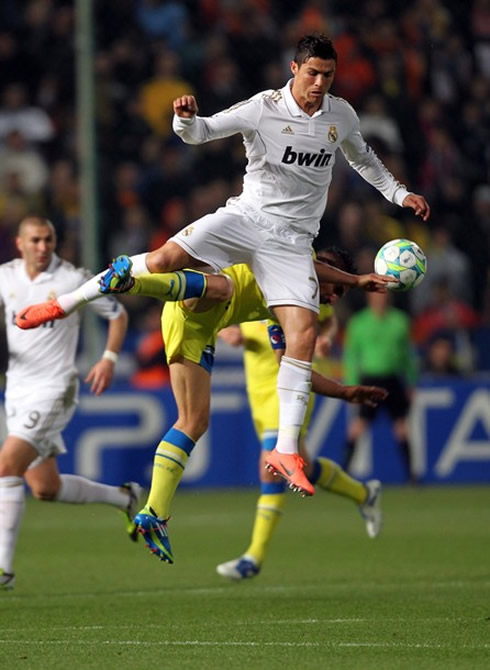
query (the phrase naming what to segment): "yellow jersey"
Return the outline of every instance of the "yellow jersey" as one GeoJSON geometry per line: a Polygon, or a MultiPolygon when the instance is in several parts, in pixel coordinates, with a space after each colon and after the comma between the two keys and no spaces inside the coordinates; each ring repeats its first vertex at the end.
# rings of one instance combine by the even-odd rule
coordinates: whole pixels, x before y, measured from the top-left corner
{"type": "Polygon", "coordinates": [[[270,314],[262,294],[253,274],[246,264],[238,264],[225,269],[223,273],[230,277],[234,285],[234,292],[229,301],[216,304],[204,312],[194,312],[187,308],[184,302],[166,302],[162,312],[162,331],[167,359],[170,364],[177,356],[181,356],[200,365],[210,372],[213,364],[217,332],[229,325],[269,318],[270,314]]]}

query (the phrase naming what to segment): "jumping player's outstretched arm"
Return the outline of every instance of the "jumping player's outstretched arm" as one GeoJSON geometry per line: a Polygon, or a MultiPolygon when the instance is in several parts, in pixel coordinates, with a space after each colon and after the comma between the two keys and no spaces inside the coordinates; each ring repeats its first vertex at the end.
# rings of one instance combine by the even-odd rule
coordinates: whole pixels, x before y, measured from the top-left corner
{"type": "Polygon", "coordinates": [[[319,395],[338,398],[347,402],[358,404],[365,404],[372,407],[376,406],[387,397],[388,393],[384,388],[376,386],[350,385],[344,385],[324,376],[317,372],[313,371],[312,376],[312,391],[319,395]]]}
{"type": "Polygon", "coordinates": [[[320,283],[323,282],[327,283],[340,284],[352,288],[361,288],[367,291],[378,292],[385,292],[387,289],[387,285],[393,280],[388,277],[374,273],[359,275],[343,271],[323,261],[315,261],[315,269],[320,283]]]}

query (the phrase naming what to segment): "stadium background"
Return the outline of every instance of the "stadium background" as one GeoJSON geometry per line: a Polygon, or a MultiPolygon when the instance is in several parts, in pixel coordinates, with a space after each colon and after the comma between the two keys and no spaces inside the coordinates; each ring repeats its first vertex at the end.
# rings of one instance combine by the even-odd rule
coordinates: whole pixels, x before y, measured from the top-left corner
{"type": "MultiPolygon", "coordinates": [[[[210,114],[265,88],[281,86],[288,77],[288,65],[300,34],[320,29],[330,34],[339,53],[338,73],[331,93],[347,98],[358,111],[365,136],[397,178],[428,198],[434,211],[429,226],[422,225],[408,212],[392,207],[339,159],[318,245],[336,243],[352,251],[360,271],[371,271],[374,252],[386,239],[405,236],[416,240],[428,254],[429,274],[420,290],[397,297],[397,304],[410,313],[421,370],[414,421],[418,467],[426,481],[490,481],[490,292],[489,273],[490,225],[489,144],[490,10],[488,2],[396,1],[279,2],[271,0],[174,2],[115,0],[94,1],[93,34],[80,32],[80,12],[87,2],[3,0],[0,9],[0,262],[15,256],[13,242],[16,226],[25,213],[36,211],[51,218],[60,236],[60,255],[96,270],[121,251],[135,253],[157,246],[182,226],[217,207],[239,190],[244,163],[240,137],[213,143],[196,150],[171,135],[171,100],[181,93],[195,91],[202,114],[210,114]],[[442,331],[453,347],[451,376],[431,373],[427,355],[434,338],[442,331]],[[80,65],[82,42],[93,46],[95,94],[83,106],[80,97],[87,74],[80,65]],[[87,215],[86,167],[98,190],[94,210],[87,215]],[[95,121],[94,155],[90,151],[92,117],[95,121]],[[94,117],[79,114],[94,104],[94,117]]],[[[158,336],[159,308],[150,302],[126,299],[131,316],[131,331],[118,367],[119,380],[115,390],[98,400],[82,394],[80,410],[65,436],[71,452],[59,466],[115,483],[132,477],[147,483],[154,445],[175,415],[158,336]]],[[[217,356],[211,429],[191,460],[186,482],[195,486],[256,484],[256,444],[248,415],[239,353],[222,346],[217,356]]],[[[373,452],[366,448],[355,469],[362,476],[378,475],[387,482],[401,482],[402,474],[385,420],[381,419],[372,432],[373,452]]],[[[313,427],[312,447],[335,458],[339,452],[346,412],[333,401],[320,402],[313,427]]],[[[80,348],[80,367],[83,372],[98,353],[100,324],[88,321],[80,348]]],[[[362,304],[362,296],[351,294],[338,310],[342,326],[362,304]]],[[[342,328],[328,372],[341,376],[342,328]]]]}

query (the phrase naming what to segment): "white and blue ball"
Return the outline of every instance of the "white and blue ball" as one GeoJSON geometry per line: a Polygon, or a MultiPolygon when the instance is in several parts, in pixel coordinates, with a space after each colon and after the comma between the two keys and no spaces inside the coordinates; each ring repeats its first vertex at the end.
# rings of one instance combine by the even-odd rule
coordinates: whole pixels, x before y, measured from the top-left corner
{"type": "Polygon", "coordinates": [[[388,283],[387,288],[394,291],[406,291],[419,285],[423,280],[425,276],[427,268],[427,262],[425,254],[422,250],[415,242],[405,239],[395,239],[387,242],[380,248],[376,256],[374,265],[376,273],[399,280],[398,282],[388,283]]]}

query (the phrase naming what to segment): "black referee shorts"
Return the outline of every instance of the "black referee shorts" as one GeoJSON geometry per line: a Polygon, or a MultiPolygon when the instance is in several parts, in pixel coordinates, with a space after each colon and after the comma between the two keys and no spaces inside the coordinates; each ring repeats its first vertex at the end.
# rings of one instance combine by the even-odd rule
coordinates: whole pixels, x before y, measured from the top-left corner
{"type": "Polygon", "coordinates": [[[365,405],[361,405],[360,410],[360,416],[368,421],[372,421],[380,410],[385,409],[389,414],[391,419],[394,420],[406,417],[408,414],[410,406],[408,399],[405,385],[399,377],[395,376],[361,376],[360,385],[377,386],[385,388],[389,394],[385,400],[381,402],[376,407],[372,407],[365,405]]]}

